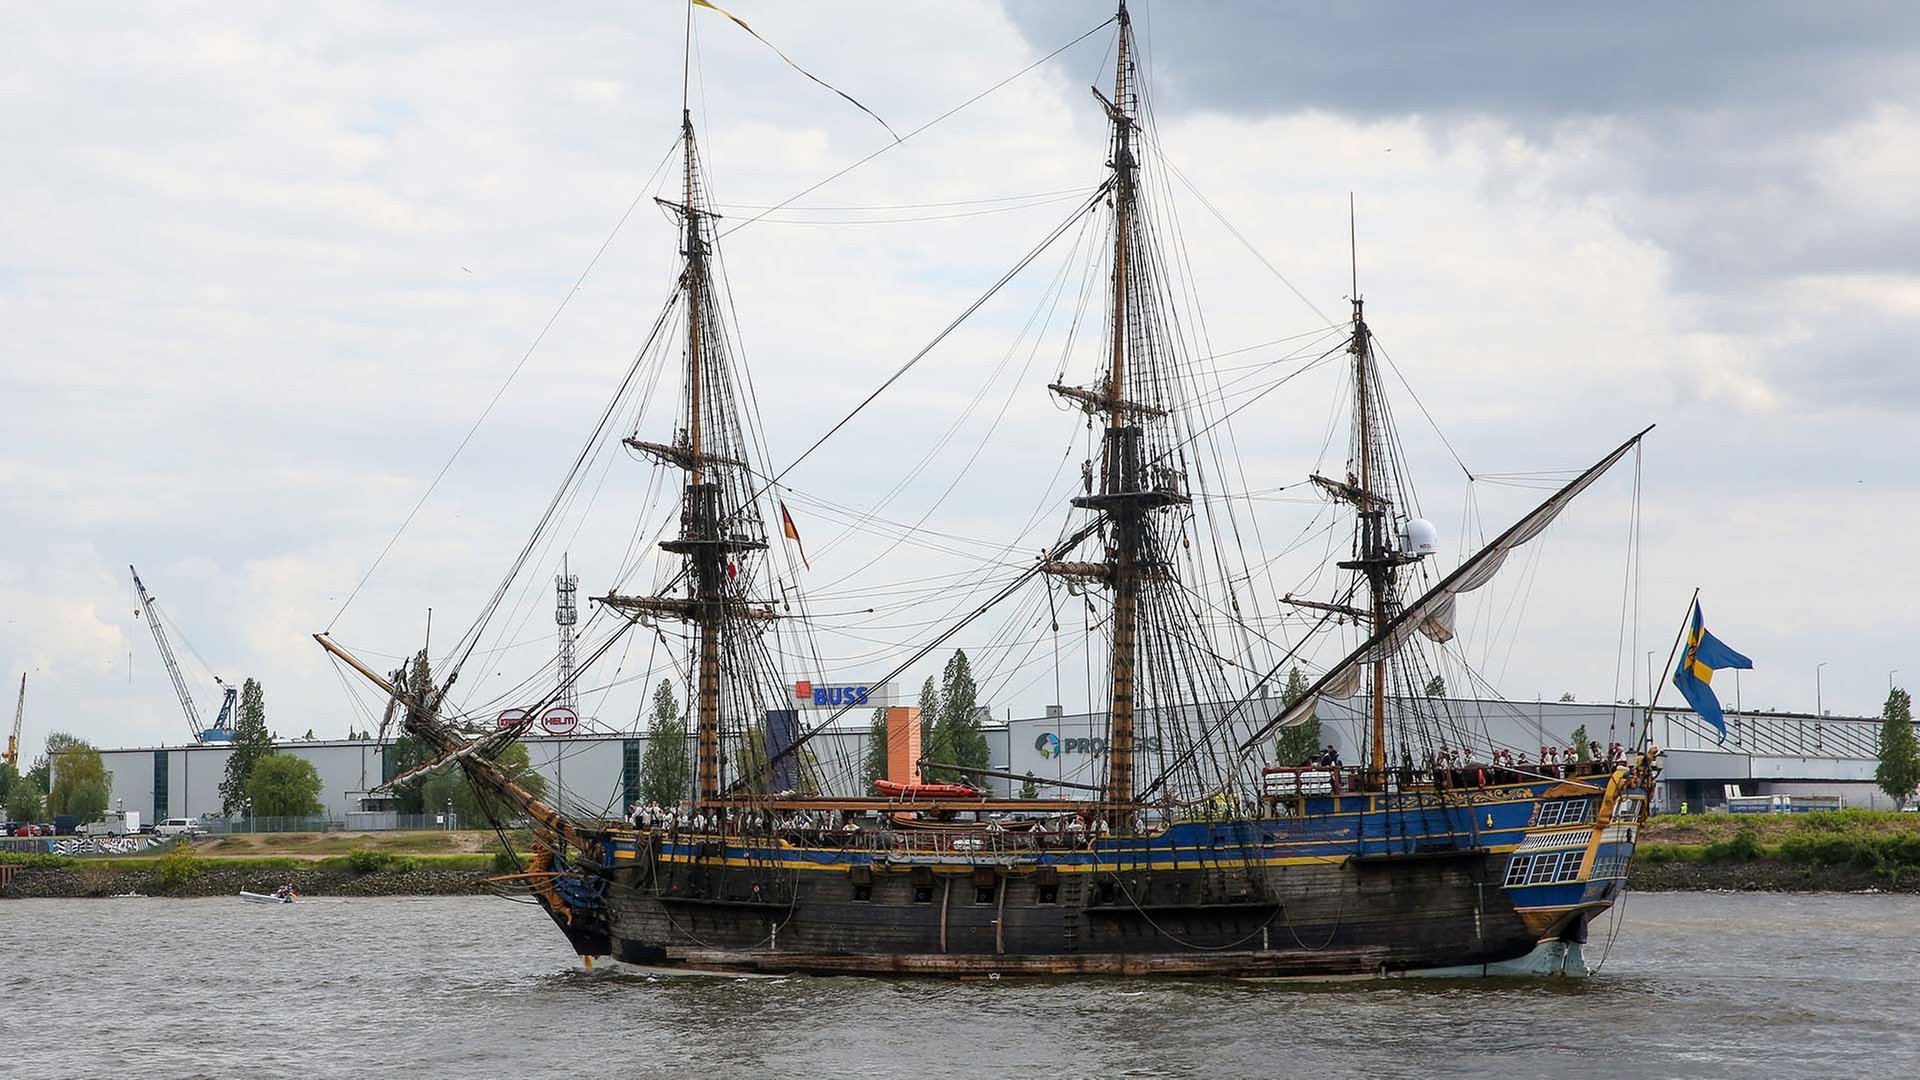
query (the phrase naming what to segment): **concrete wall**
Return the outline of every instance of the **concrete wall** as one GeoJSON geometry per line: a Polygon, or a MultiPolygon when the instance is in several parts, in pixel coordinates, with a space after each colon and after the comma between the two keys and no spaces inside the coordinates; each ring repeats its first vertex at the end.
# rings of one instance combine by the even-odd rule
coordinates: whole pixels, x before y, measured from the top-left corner
{"type": "MultiPolygon", "coordinates": [[[[222,808],[219,790],[232,749],[221,744],[101,750],[111,781],[110,806],[140,811],[143,821],[220,815],[222,808]],[[156,806],[156,753],[166,756],[166,806],[156,806]]],[[[547,780],[549,797],[571,811],[591,817],[611,808],[614,815],[624,813],[624,737],[596,736],[532,737],[526,740],[531,766],[547,780]]],[[[382,783],[385,745],[368,740],[281,742],[275,750],[311,761],[322,781],[321,801],[327,817],[343,821],[348,811],[357,811],[363,793],[382,783]]],[[[826,732],[808,744],[835,794],[852,794],[864,755],[867,730],[863,727],[826,732]]],[[[647,740],[644,735],[634,739],[643,758],[647,740]]]]}

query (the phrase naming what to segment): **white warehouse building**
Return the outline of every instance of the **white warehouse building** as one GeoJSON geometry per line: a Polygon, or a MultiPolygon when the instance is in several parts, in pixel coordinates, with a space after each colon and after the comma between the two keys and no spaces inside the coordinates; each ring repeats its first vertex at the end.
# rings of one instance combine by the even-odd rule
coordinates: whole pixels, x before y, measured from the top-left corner
{"type": "MultiPolygon", "coordinates": [[[[1655,804],[1670,811],[1686,801],[1696,811],[1720,804],[1729,785],[1747,794],[1840,795],[1847,805],[1890,809],[1894,804],[1874,785],[1879,719],[1730,711],[1728,738],[1721,743],[1704,721],[1684,710],[1660,709],[1654,719],[1654,742],[1665,750],[1665,770],[1655,804]]],[[[221,743],[101,750],[111,781],[110,806],[141,812],[143,822],[221,814],[220,784],[231,748],[221,743]]],[[[1502,746],[1532,753],[1539,745],[1565,746],[1578,726],[1599,742],[1624,741],[1640,706],[1421,698],[1394,707],[1445,712],[1450,724],[1469,733],[1468,747],[1502,746]]],[[[549,799],[580,815],[622,812],[637,796],[646,735],[581,734],[563,737],[537,735],[526,738],[532,768],[546,779],[549,799]]],[[[990,725],[985,729],[993,768],[1041,778],[1093,783],[1103,771],[1105,715],[1051,710],[1045,715],[990,725]]],[[[276,749],[312,761],[323,783],[321,799],[327,819],[356,827],[383,827],[368,811],[381,803],[368,794],[393,775],[391,744],[371,740],[287,741],[276,749]]],[[[809,744],[824,777],[856,777],[866,750],[868,727],[857,722],[823,733],[809,744]]],[[[1365,706],[1358,699],[1321,702],[1322,740],[1337,747],[1349,764],[1358,762],[1365,706]]],[[[1279,705],[1259,701],[1235,727],[1249,729],[1279,705]]],[[[1008,794],[1014,782],[989,780],[996,793],[1008,794]]],[[[1150,745],[1143,747],[1140,768],[1151,768],[1150,745]]],[[[1062,796],[1091,797],[1084,790],[1060,789],[1062,796]]]]}

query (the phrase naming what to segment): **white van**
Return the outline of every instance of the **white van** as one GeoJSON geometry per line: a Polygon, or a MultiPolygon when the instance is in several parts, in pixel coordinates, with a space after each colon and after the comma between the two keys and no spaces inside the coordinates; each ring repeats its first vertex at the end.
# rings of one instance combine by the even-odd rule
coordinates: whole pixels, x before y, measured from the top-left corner
{"type": "Polygon", "coordinates": [[[185,836],[190,837],[206,836],[206,831],[196,818],[173,818],[163,820],[155,826],[154,831],[156,835],[163,837],[185,836]]]}

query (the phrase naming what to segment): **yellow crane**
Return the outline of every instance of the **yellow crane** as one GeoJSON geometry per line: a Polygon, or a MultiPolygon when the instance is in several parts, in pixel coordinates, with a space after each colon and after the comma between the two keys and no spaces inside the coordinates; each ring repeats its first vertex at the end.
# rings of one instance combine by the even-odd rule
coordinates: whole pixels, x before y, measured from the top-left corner
{"type": "Polygon", "coordinates": [[[24,697],[26,682],[26,674],[23,671],[13,724],[4,755],[0,755],[0,759],[8,766],[17,768],[19,743],[24,715],[24,697]]]}

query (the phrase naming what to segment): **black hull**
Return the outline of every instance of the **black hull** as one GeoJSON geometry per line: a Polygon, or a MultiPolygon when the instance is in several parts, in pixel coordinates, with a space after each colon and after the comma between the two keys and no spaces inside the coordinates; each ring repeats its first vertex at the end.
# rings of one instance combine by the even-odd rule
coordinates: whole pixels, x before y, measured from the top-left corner
{"type": "MultiPolygon", "coordinates": [[[[603,919],[608,953],[620,961],[645,967],[740,973],[905,974],[958,976],[1057,975],[1292,977],[1371,976],[1511,964],[1531,955],[1542,941],[1510,904],[1492,871],[1503,860],[1475,852],[1402,861],[1307,861],[1255,868],[1053,872],[1042,869],[945,866],[785,869],[697,862],[628,864],[613,871],[598,920],[574,919],[570,939],[603,919]]],[[[1552,930],[1552,938],[1578,941],[1588,913],[1552,930]]]]}

